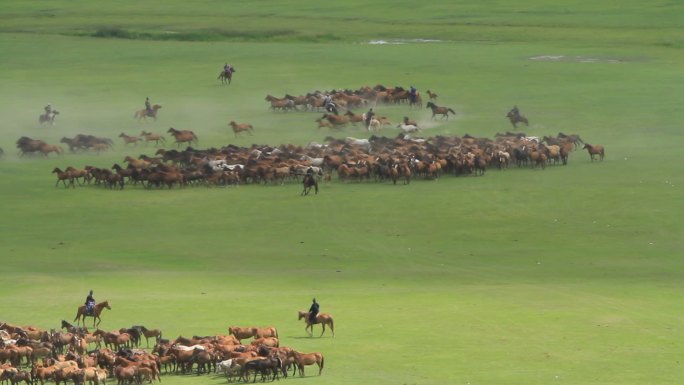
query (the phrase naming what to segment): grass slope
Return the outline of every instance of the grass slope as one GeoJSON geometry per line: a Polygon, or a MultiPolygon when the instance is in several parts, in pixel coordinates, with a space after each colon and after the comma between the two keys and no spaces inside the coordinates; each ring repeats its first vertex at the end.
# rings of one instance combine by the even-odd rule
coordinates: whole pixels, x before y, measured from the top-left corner
{"type": "MultiPolygon", "coordinates": [[[[441,4],[326,6],[305,2],[166,2],[162,3],[117,2],[117,6],[80,2],[8,2],[0,24],[0,110],[5,154],[0,163],[0,253],[4,274],[0,311],[3,321],[49,328],[70,317],[90,287],[100,300],[110,299],[113,309],[104,313],[103,329],[140,324],[163,329],[166,336],[223,333],[229,325],[276,325],[281,331],[282,343],[302,351],[322,351],[327,357],[323,376],[306,379],[321,384],[550,384],[679,384],[682,310],[679,288],[682,276],[681,168],[678,164],[682,96],[677,87],[682,53],[670,47],[681,43],[681,31],[674,29],[682,11],[678,4],[623,2],[618,10],[609,2],[542,4],[528,0],[515,9],[503,1],[441,4]],[[118,139],[113,153],[66,155],[60,159],[18,158],[13,144],[22,134],[53,142],[83,132],[117,139],[118,133],[163,132],[170,126],[197,131],[202,149],[208,146],[321,142],[331,132],[315,130],[316,113],[269,113],[263,96],[375,84],[410,85],[439,93],[439,103],[456,109],[458,118],[431,124],[429,111],[411,111],[404,107],[378,107],[379,112],[398,122],[405,114],[430,124],[427,135],[492,135],[510,128],[503,115],[515,103],[532,120],[527,134],[579,133],[587,141],[607,146],[607,161],[592,164],[584,151],[571,154],[570,165],[539,170],[491,170],[482,178],[444,176],[440,181],[416,181],[409,186],[332,182],[315,197],[300,198],[300,185],[149,191],[132,187],[118,193],[90,187],[68,191],[53,187],[53,166],[110,166],[127,155],[152,154],[154,148],[124,148],[118,139]],[[309,339],[294,316],[314,295],[336,319],[336,338],[309,339]],[[146,96],[163,105],[158,123],[137,123],[131,118],[146,96]],[[143,40],[84,38],[104,25],[138,33],[143,40]],[[378,38],[414,38],[448,39],[442,43],[387,45],[355,44],[378,38]],[[62,112],[55,128],[38,127],[37,115],[48,101],[62,112]],[[231,87],[218,86],[214,78],[225,60],[239,68],[231,87]],[[231,120],[253,123],[257,135],[234,138],[226,124],[231,120]],[[190,38],[152,42],[167,30],[185,32],[190,38]],[[529,60],[544,55],[564,56],[558,61],[529,60]]],[[[169,376],[163,382],[181,385],[224,379],[169,376]]],[[[336,135],[366,137],[362,130],[350,128],[336,135]]],[[[399,130],[389,129],[382,134],[394,137],[399,130]]]]}

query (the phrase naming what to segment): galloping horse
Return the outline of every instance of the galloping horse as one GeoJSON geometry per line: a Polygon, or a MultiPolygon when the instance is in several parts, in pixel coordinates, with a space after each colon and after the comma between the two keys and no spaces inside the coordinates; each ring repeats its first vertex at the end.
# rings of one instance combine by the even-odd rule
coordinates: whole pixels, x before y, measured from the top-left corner
{"type": "Polygon", "coordinates": [[[154,118],[152,119],[156,122],[158,110],[163,107],[162,106],[158,104],[154,104],[151,109],[152,110],[142,109],[135,112],[134,118],[139,120],[139,121],[144,118],[145,119],[148,117],[154,118]]]}
{"type": "Polygon", "coordinates": [[[184,143],[192,144],[193,142],[197,145],[198,139],[192,130],[177,130],[172,127],[166,132],[174,136],[176,142],[179,147],[184,143]]]}
{"type": "Polygon", "coordinates": [[[253,127],[251,124],[247,123],[237,123],[234,121],[232,121],[228,124],[231,126],[236,138],[238,135],[238,133],[242,132],[246,132],[251,135],[253,135],[254,131],[253,127]]]}
{"type": "Polygon", "coordinates": [[[599,155],[601,161],[603,161],[605,154],[605,150],[603,146],[601,145],[593,145],[593,146],[587,143],[586,143],[583,148],[583,149],[587,149],[588,152],[592,162],[594,159],[594,155],[599,155]]]}
{"type": "Polygon", "coordinates": [[[432,110],[432,119],[434,119],[437,114],[438,114],[442,115],[442,119],[447,118],[448,121],[448,113],[450,112],[454,115],[456,114],[454,110],[450,108],[446,107],[440,107],[434,104],[434,103],[430,101],[426,104],[426,108],[431,108],[432,110]]]}
{"type": "Polygon", "coordinates": [[[223,85],[227,83],[230,85],[232,78],[233,71],[234,72],[236,72],[234,68],[232,70],[226,71],[227,70],[221,71],[221,72],[217,78],[217,80],[221,80],[223,85]]]}
{"type": "Polygon", "coordinates": [[[312,187],[314,187],[316,195],[318,192],[318,184],[315,177],[312,175],[308,174],[304,176],[303,183],[303,190],[301,194],[299,195],[308,195],[312,187]]]}
{"type": "Polygon", "coordinates": [[[49,123],[52,125],[54,125],[55,116],[59,114],[59,112],[55,110],[50,113],[41,114],[39,117],[39,124],[49,123]]]}
{"type": "Polygon", "coordinates": [[[527,126],[529,126],[529,122],[527,118],[521,114],[517,113],[513,110],[512,110],[508,112],[506,116],[510,121],[514,128],[517,128],[517,123],[523,123],[527,126]]]}
{"type": "MultiPolygon", "coordinates": [[[[321,338],[326,329],[326,325],[328,325],[334,337],[335,333],[334,330],[334,326],[333,317],[326,313],[319,313],[316,317],[316,323],[322,325],[322,331],[320,336],[321,338]]],[[[313,334],[313,325],[310,321],[309,312],[302,311],[298,311],[298,320],[304,319],[306,324],[305,330],[311,337],[313,334]]]]}
{"type": "Polygon", "coordinates": [[[76,318],[73,320],[78,324],[82,316],[83,321],[83,325],[85,328],[85,321],[86,317],[93,317],[93,328],[100,324],[101,320],[100,314],[104,308],[111,310],[111,308],[108,302],[109,301],[106,301],[95,304],[92,310],[92,314],[86,314],[86,306],[82,305],[78,308],[76,318]]]}

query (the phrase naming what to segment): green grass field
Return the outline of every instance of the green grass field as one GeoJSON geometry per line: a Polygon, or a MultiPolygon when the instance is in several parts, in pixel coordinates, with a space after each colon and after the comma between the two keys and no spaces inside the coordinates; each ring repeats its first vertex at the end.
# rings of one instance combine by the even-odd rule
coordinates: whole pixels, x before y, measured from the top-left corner
{"type": "MultiPolygon", "coordinates": [[[[113,305],[100,326],[107,330],[139,324],[162,329],[165,337],[227,333],[228,325],[278,326],[283,346],[324,353],[327,365],[319,378],[310,367],[307,378],[284,380],[320,384],[681,384],[682,374],[684,247],[681,150],[684,97],[680,91],[684,5],[669,1],[580,2],[567,0],[551,4],[539,0],[419,3],[402,1],[327,3],[299,1],[102,2],[5,0],[0,13],[0,145],[5,152],[0,161],[0,260],[4,275],[0,293],[0,321],[53,329],[72,318],[90,288],[113,305]],[[573,152],[566,168],[491,170],[482,178],[445,176],[438,181],[416,180],[408,186],[332,181],[317,196],[299,197],[300,184],[148,191],[138,187],[113,192],[93,186],[67,190],[54,187],[53,167],[110,166],[128,155],[153,154],[155,148],[124,148],[118,133],[164,132],[170,127],[195,130],[201,148],[237,145],[321,142],[331,132],[316,129],[317,113],[271,113],[263,97],[337,88],[355,88],[377,84],[414,86],[439,93],[439,103],[457,110],[457,118],[430,124],[424,135],[490,136],[511,129],[504,115],[515,103],[530,120],[529,135],[580,134],[585,141],[606,146],[606,161],[591,163],[586,152],[573,152]],[[14,142],[23,135],[53,143],[79,133],[110,137],[117,144],[111,153],[19,158],[14,142]],[[336,337],[308,338],[295,312],[307,308],[313,296],[335,317],[336,337]],[[132,117],[146,97],[163,105],[158,122],[137,123],[132,117]],[[61,112],[54,127],[38,126],[37,117],[48,102],[61,112]],[[232,86],[222,86],[214,79],[226,60],[238,68],[232,86]],[[235,138],[227,125],[230,120],[252,122],[257,134],[235,138]],[[378,39],[405,44],[367,44],[378,39]],[[438,40],[421,44],[411,39],[438,40]]],[[[430,111],[378,106],[378,112],[398,122],[405,114],[429,124],[430,111]]],[[[165,384],[224,383],[224,378],[213,376],[164,376],[165,384]]],[[[361,129],[348,128],[334,136],[368,137],[361,129]]],[[[397,136],[394,127],[382,135],[397,136]]]]}

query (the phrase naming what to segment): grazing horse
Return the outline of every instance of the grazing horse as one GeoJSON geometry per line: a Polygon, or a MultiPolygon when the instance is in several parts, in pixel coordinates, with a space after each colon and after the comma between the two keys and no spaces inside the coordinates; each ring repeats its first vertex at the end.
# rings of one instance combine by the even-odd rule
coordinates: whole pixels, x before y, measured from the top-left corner
{"type": "Polygon", "coordinates": [[[228,124],[231,126],[235,136],[236,138],[240,132],[246,132],[252,135],[254,134],[254,130],[252,125],[248,123],[237,123],[234,121],[232,121],[228,124]]]}
{"type": "Polygon", "coordinates": [[[529,126],[529,122],[527,118],[524,116],[518,113],[513,110],[512,110],[508,112],[506,116],[514,127],[515,128],[517,128],[517,123],[523,123],[527,126],[529,126]]]}
{"type": "Polygon", "coordinates": [[[171,134],[175,139],[178,146],[179,147],[184,143],[192,144],[193,142],[198,143],[198,139],[194,132],[189,130],[177,130],[171,126],[167,132],[171,134]]]}
{"type": "Polygon", "coordinates": [[[448,121],[448,113],[450,112],[454,115],[456,114],[454,110],[450,108],[446,107],[440,107],[434,104],[434,103],[430,101],[426,104],[426,108],[431,108],[432,112],[432,119],[434,119],[437,114],[442,115],[442,119],[447,118],[448,121]]]}
{"type": "Polygon", "coordinates": [[[158,104],[154,104],[151,109],[152,110],[143,109],[136,111],[133,117],[139,121],[142,119],[147,119],[147,117],[151,117],[155,121],[157,120],[157,116],[158,110],[162,108],[162,106],[158,104]]]}
{"type": "Polygon", "coordinates": [[[233,68],[231,70],[227,70],[221,71],[217,78],[217,80],[221,80],[222,84],[226,84],[230,85],[232,78],[232,74],[237,71],[233,68]]]}
{"type": "Polygon", "coordinates": [[[586,142],[583,148],[583,149],[587,149],[588,152],[592,162],[594,159],[594,155],[599,155],[600,160],[603,161],[605,154],[605,150],[603,146],[601,145],[593,145],[593,146],[587,143],[586,142]]]}
{"type": "Polygon", "coordinates": [[[315,194],[319,193],[318,192],[318,184],[315,177],[310,174],[306,174],[303,180],[303,190],[301,194],[299,195],[305,196],[303,195],[308,195],[312,187],[315,189],[315,194]]]}
{"type": "Polygon", "coordinates": [[[300,376],[305,376],[304,370],[304,366],[312,365],[316,364],[319,368],[319,374],[320,376],[324,367],[324,357],[321,353],[317,352],[311,353],[301,353],[293,350],[290,354],[294,359],[300,371],[300,376]]]}
{"type": "MultiPolygon", "coordinates": [[[[328,325],[334,337],[335,334],[334,329],[334,324],[333,317],[326,313],[319,313],[316,317],[316,324],[322,324],[322,331],[320,336],[321,338],[326,329],[326,325],[328,325]]],[[[309,312],[302,311],[298,311],[298,320],[304,319],[306,324],[305,329],[310,336],[314,335],[313,334],[313,323],[311,323],[309,316],[309,312]]]]}
{"type": "Polygon", "coordinates": [[[94,306],[92,310],[92,314],[86,314],[86,306],[82,305],[78,307],[77,314],[74,320],[78,324],[82,316],[83,321],[83,325],[85,328],[85,321],[86,317],[93,317],[93,328],[100,324],[101,320],[100,314],[104,308],[111,310],[111,308],[107,300],[102,302],[98,303],[94,306]]]}
{"type": "Polygon", "coordinates": [[[39,117],[39,124],[51,123],[50,124],[50,125],[54,125],[55,118],[59,113],[59,112],[55,110],[49,113],[41,114],[39,117]]]}

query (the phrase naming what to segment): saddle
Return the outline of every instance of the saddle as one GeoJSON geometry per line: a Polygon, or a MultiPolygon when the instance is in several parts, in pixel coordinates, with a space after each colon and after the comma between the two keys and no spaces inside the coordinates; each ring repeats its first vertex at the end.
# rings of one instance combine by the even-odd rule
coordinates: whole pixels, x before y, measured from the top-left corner
{"type": "Polygon", "coordinates": [[[89,316],[93,316],[94,308],[94,303],[87,303],[86,306],[85,310],[85,314],[89,316]]]}

